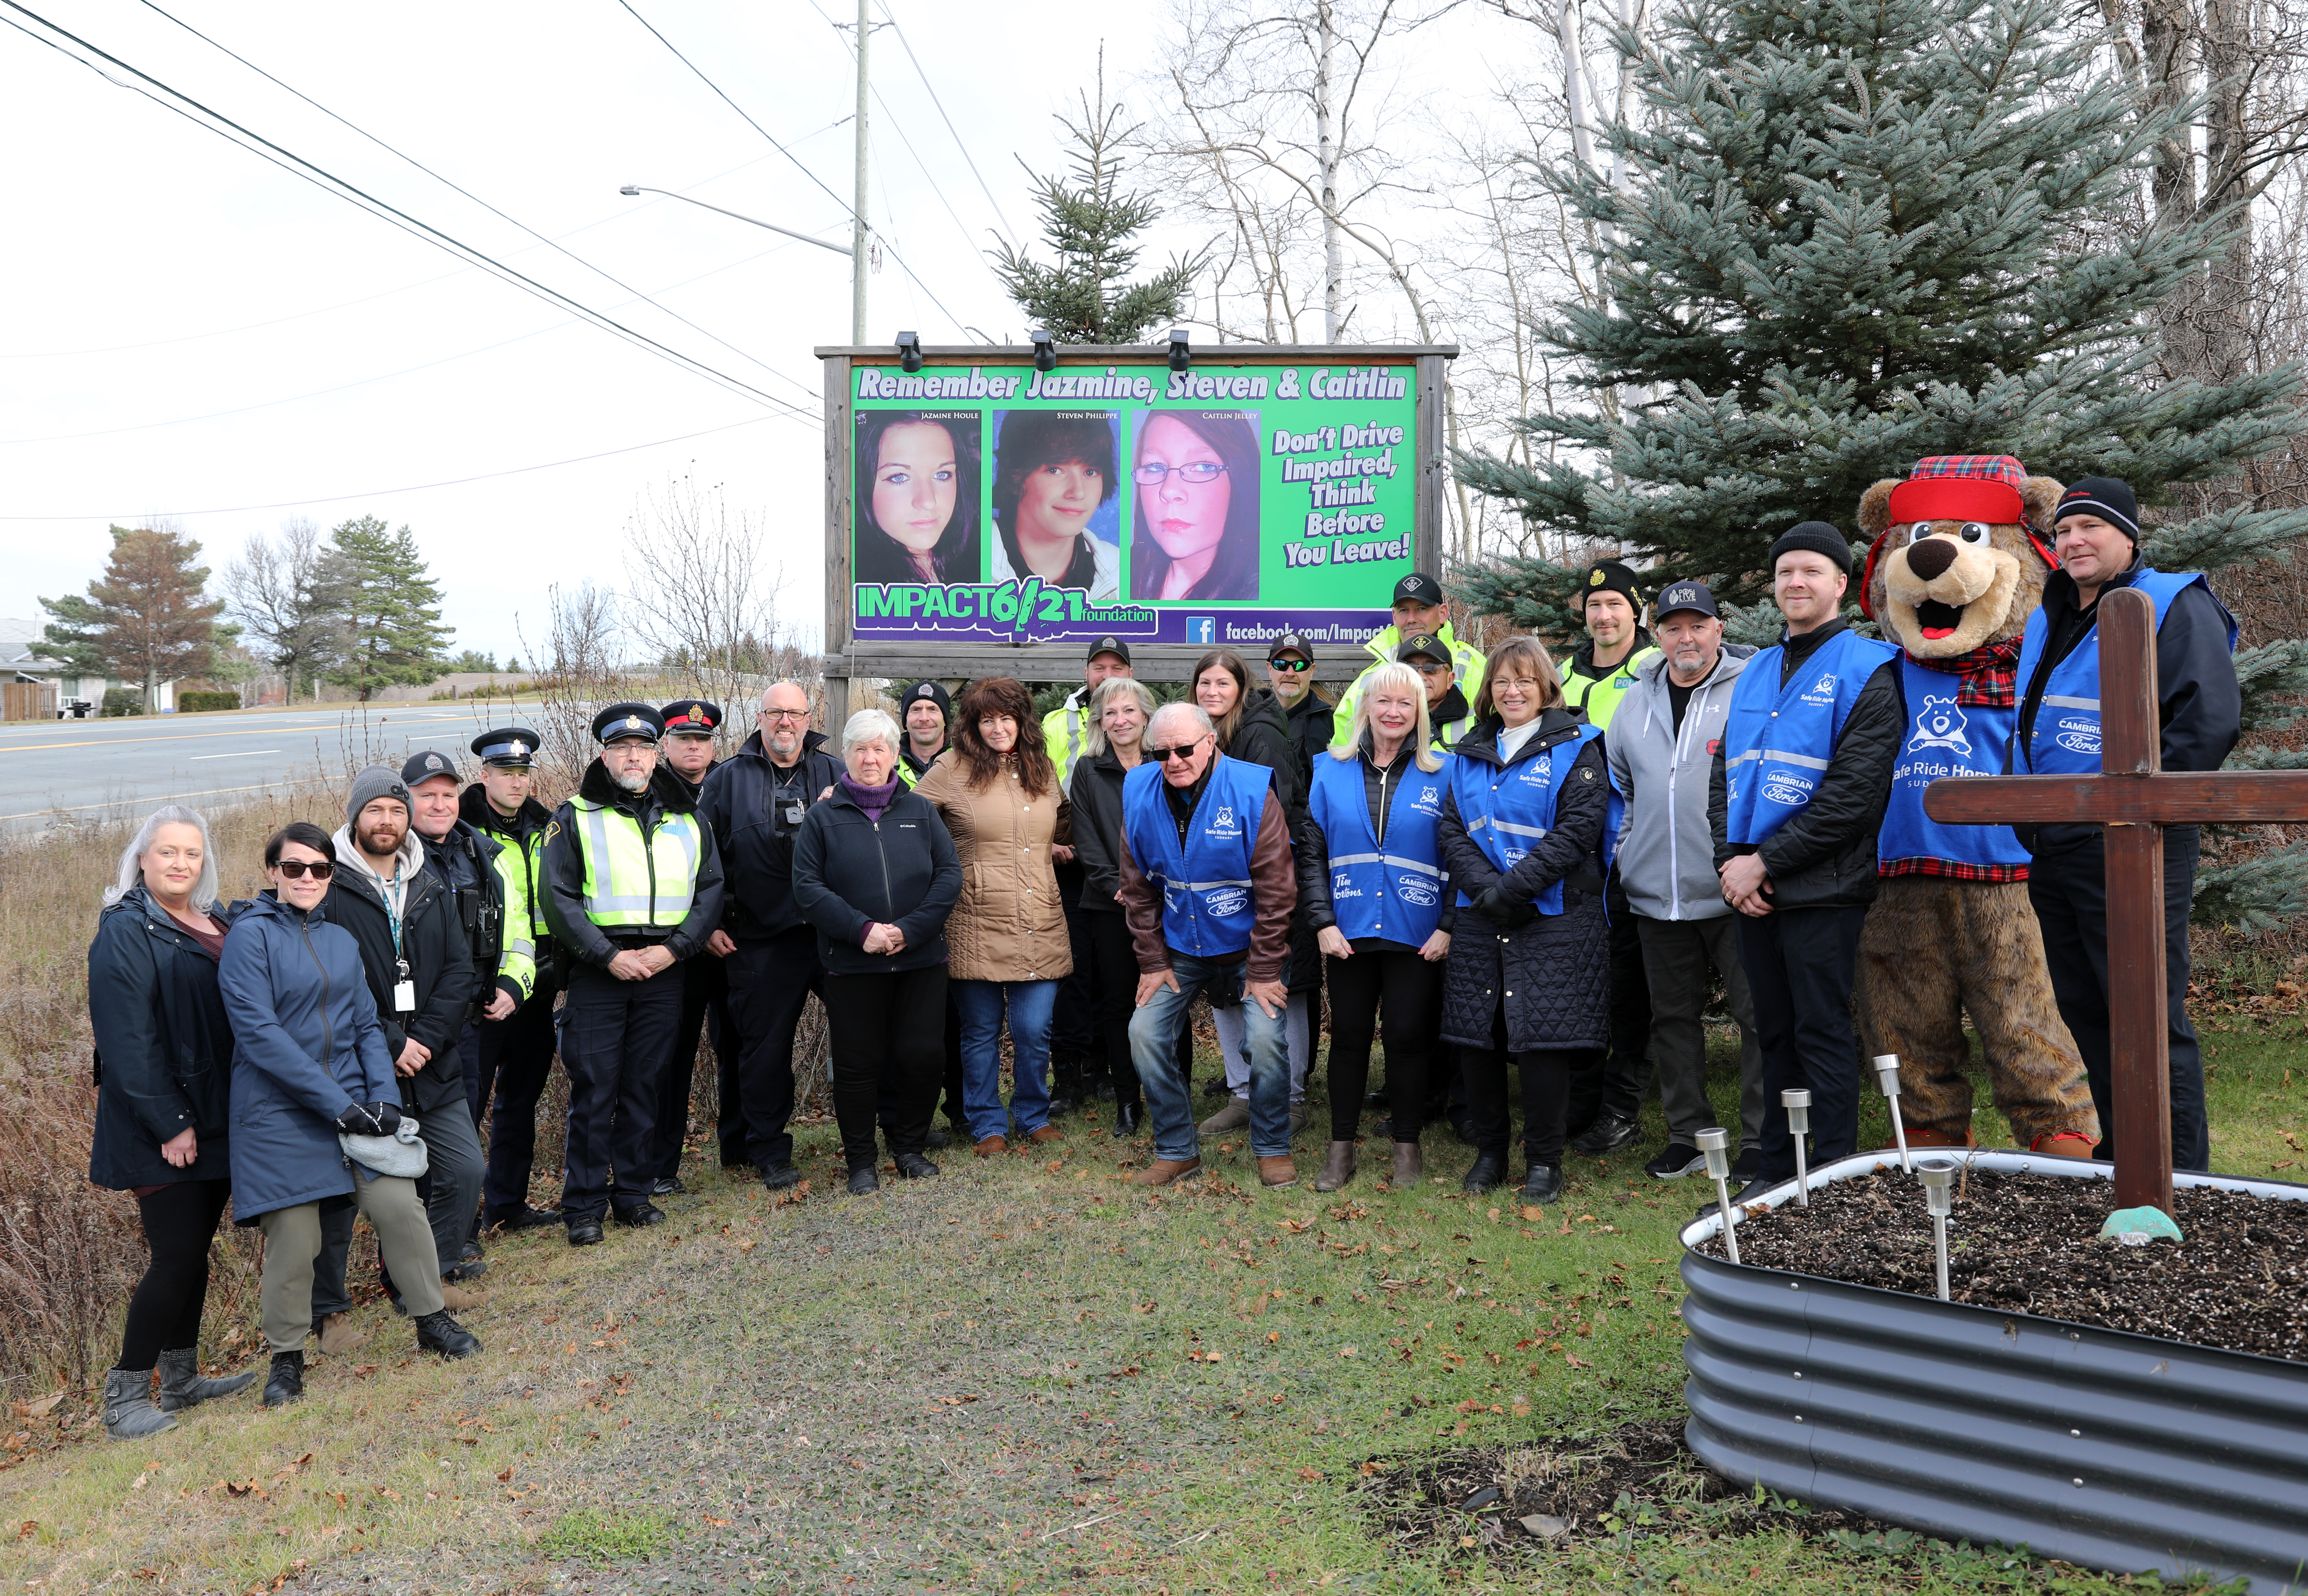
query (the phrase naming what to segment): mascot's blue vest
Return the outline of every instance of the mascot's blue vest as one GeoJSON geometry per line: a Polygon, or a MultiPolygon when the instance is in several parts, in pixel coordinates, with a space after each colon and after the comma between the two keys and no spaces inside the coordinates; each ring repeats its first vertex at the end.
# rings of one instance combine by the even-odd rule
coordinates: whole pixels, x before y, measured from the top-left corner
{"type": "MultiPolygon", "coordinates": [[[[2042,695],[2028,745],[2013,749],[2013,768],[2020,774],[2097,774],[2102,767],[2098,640],[2096,620],[2090,633],[2052,669],[2042,695]]],[[[2143,567],[2127,585],[2150,597],[2158,631],[2178,593],[2206,579],[2197,573],[2163,573],[2143,567]]],[[[2027,622],[2016,679],[2023,703],[2047,643],[2048,622],[2041,608],[2027,622]]],[[[2239,633],[2233,615],[2227,617],[2228,642],[2232,653],[2239,633]]]]}
{"type": "Polygon", "coordinates": [[[1251,863],[1273,773],[1265,767],[1240,761],[1216,755],[1182,845],[1158,766],[1143,762],[1126,775],[1124,791],[1124,819],[1132,851],[1141,872],[1163,893],[1163,934],[1167,946],[1191,957],[1206,958],[1243,952],[1248,948],[1255,918],[1251,863]]]}
{"type": "Polygon", "coordinates": [[[1929,819],[1923,807],[1924,789],[1937,777],[2000,774],[2017,721],[2017,708],[1960,706],[1956,701],[1961,678],[1923,667],[1902,654],[1899,670],[1909,722],[1907,737],[1895,761],[1886,808],[1879,833],[1879,864],[1884,868],[1912,862],[1943,862],[1985,868],[2026,867],[2031,859],[2009,826],[1942,825],[1929,819]]]}
{"type": "MultiPolygon", "coordinates": [[[[1448,771],[1452,798],[1468,837],[1502,875],[1513,869],[1554,826],[1558,794],[1585,744],[1604,734],[1590,723],[1580,723],[1575,736],[1563,739],[1538,755],[1530,753],[1503,768],[1472,757],[1455,757],[1448,771]]],[[[1598,846],[1596,891],[1609,868],[1623,812],[1623,802],[1613,787],[1606,821],[1598,846]]],[[[1563,883],[1560,879],[1530,901],[1540,914],[1556,915],[1563,912],[1563,883]]],[[[1458,897],[1461,905],[1470,901],[1462,890],[1458,897]]]]}
{"type": "Polygon", "coordinates": [[[1846,631],[1828,639],[1781,688],[1783,646],[1764,649],[1751,658],[1735,682],[1725,727],[1727,840],[1734,845],[1758,845],[1809,803],[1830,765],[1836,745],[1868,679],[1899,650],[1846,631]]]}
{"type": "Polygon", "coordinates": [[[1361,759],[1339,759],[1320,752],[1316,757],[1308,802],[1309,815],[1322,828],[1329,847],[1328,869],[1336,926],[1348,939],[1377,937],[1414,947],[1421,947],[1437,928],[1448,878],[1440,860],[1437,832],[1443,795],[1450,786],[1452,759],[1445,754],[1441,768],[1430,774],[1407,760],[1388,804],[1386,836],[1375,837],[1361,759]]]}

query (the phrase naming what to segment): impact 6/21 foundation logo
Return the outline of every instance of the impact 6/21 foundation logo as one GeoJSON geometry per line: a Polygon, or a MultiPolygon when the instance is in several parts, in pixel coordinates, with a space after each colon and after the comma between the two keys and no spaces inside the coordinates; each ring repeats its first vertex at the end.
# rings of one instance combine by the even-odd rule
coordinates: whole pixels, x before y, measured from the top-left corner
{"type": "Polygon", "coordinates": [[[857,622],[868,626],[909,625],[925,631],[968,630],[1021,637],[1064,636],[1089,630],[1133,636],[1152,636],[1159,625],[1156,611],[1134,605],[1102,605],[1089,603],[1084,589],[1046,588],[1038,575],[1000,583],[959,584],[857,584],[854,590],[857,622]]]}

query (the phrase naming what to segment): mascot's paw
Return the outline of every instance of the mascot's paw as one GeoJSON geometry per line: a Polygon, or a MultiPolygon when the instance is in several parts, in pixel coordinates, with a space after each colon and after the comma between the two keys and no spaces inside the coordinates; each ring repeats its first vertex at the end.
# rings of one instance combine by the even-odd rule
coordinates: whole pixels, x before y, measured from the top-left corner
{"type": "Polygon", "coordinates": [[[1908,1126],[1905,1130],[1910,1149],[1946,1147],[1968,1147],[1977,1146],[1976,1138],[1968,1126],[1960,1138],[1941,1130],[1908,1126]]]}
{"type": "Polygon", "coordinates": [[[2030,1145],[2030,1151],[2052,1156],[2088,1160],[2094,1156],[2095,1139],[2078,1131],[2063,1131],[2041,1137],[2030,1145]]]}

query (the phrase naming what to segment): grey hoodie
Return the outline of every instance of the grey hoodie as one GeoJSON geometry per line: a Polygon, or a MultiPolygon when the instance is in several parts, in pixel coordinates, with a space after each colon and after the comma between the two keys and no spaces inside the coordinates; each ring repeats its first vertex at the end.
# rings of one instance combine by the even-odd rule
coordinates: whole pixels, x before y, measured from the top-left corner
{"type": "Polygon", "coordinates": [[[1679,734],[1675,727],[1663,653],[1654,655],[1637,666],[1637,682],[1615,711],[1605,740],[1610,769],[1626,803],[1616,858],[1620,879],[1634,914],[1653,919],[1692,921],[1729,914],[1713,864],[1713,841],[1709,814],[1709,790],[1713,752],[1723,735],[1734,683],[1756,648],[1726,642],[1715,669],[1692,692],[1679,734]]]}

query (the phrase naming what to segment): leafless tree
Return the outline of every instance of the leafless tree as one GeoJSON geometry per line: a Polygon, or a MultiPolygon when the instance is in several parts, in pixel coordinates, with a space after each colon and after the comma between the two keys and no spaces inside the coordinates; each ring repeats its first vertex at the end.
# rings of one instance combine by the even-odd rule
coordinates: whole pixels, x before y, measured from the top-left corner
{"type": "Polygon", "coordinates": [[[282,676],[289,698],[316,680],[341,652],[346,631],[342,610],[343,571],[320,528],[309,519],[298,518],[284,522],[277,542],[260,533],[249,536],[240,556],[228,564],[220,582],[228,615],[240,625],[255,652],[282,676]]]}
{"type": "Polygon", "coordinates": [[[586,581],[569,590],[555,585],[548,588],[548,616],[541,648],[516,623],[522,651],[532,662],[548,662],[535,682],[540,700],[536,728],[541,739],[542,791],[573,792],[595,754],[590,721],[600,707],[630,696],[633,677],[618,630],[618,606],[616,593],[586,581]]]}

